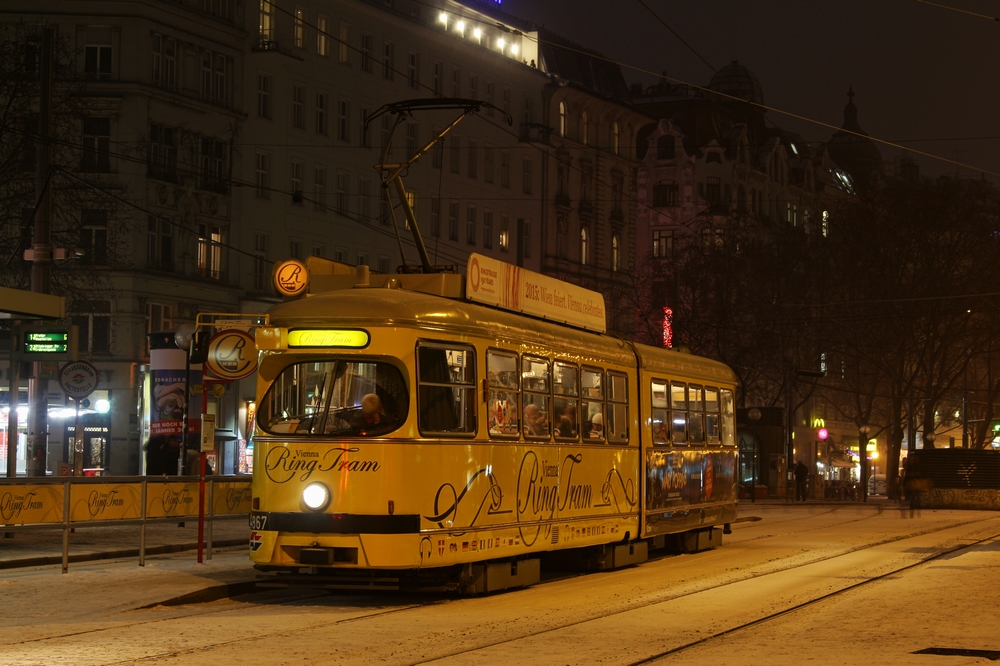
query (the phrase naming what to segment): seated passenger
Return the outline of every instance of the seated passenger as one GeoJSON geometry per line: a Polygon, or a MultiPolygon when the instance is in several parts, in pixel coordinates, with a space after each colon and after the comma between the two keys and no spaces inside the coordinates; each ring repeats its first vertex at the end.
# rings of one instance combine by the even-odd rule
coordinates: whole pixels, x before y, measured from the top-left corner
{"type": "Polygon", "coordinates": [[[570,404],[565,407],[560,418],[557,430],[558,437],[573,438],[577,436],[576,427],[576,409],[574,405],[570,404]]]}
{"type": "Polygon", "coordinates": [[[535,404],[528,404],[524,409],[524,427],[526,436],[548,437],[549,433],[549,428],[545,413],[535,404]]]}
{"type": "Polygon", "coordinates": [[[598,413],[593,416],[591,423],[591,428],[588,436],[589,438],[600,439],[604,439],[603,422],[603,414],[598,413]]]}

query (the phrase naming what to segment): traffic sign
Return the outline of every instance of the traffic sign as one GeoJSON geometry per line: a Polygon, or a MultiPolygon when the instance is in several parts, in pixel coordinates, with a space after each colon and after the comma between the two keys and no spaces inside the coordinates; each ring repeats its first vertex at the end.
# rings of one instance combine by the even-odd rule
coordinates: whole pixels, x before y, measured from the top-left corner
{"type": "Polygon", "coordinates": [[[59,383],[65,393],[70,397],[78,401],[88,396],[97,388],[99,381],[99,374],[97,370],[91,363],[84,361],[75,361],[65,364],[59,374],[59,383]]]}

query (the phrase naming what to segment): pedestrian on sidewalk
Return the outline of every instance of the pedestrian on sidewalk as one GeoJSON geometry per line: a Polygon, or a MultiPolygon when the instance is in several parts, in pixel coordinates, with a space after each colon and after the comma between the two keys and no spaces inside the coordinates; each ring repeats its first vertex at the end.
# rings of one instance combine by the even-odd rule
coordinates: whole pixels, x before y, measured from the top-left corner
{"type": "Polygon", "coordinates": [[[796,482],[796,501],[806,501],[807,495],[807,482],[809,471],[807,467],[800,459],[794,469],[794,473],[796,482]]]}

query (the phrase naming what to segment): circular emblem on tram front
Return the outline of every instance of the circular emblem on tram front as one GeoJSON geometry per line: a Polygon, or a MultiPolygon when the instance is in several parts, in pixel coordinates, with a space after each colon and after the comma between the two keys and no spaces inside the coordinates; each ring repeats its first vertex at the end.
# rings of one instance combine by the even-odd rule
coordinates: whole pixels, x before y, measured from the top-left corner
{"type": "Polygon", "coordinates": [[[473,257],[469,266],[469,278],[474,292],[478,292],[480,281],[480,269],[478,259],[473,257]]]}
{"type": "Polygon", "coordinates": [[[229,380],[235,380],[250,376],[257,368],[257,350],[254,338],[246,332],[238,330],[223,330],[216,334],[209,340],[205,363],[211,373],[219,378],[229,380]]]}
{"type": "Polygon", "coordinates": [[[294,259],[289,259],[277,265],[275,269],[274,276],[275,285],[277,289],[282,295],[289,296],[296,296],[304,292],[308,284],[308,269],[302,262],[294,259]]]}

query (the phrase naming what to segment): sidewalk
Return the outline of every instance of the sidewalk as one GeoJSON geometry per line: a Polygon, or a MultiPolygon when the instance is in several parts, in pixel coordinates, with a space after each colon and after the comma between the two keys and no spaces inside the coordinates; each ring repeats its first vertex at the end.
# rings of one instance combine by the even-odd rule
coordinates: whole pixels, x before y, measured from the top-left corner
{"type": "MultiPolygon", "coordinates": [[[[73,563],[107,559],[134,558],[137,566],[139,560],[141,525],[124,525],[107,527],[78,527],[69,534],[69,562],[71,571],[73,563]]],[[[63,548],[63,529],[29,529],[3,532],[4,536],[0,538],[0,570],[24,567],[48,566],[61,567],[63,548]]],[[[145,554],[147,558],[154,555],[197,549],[198,520],[186,519],[181,528],[177,522],[151,524],[146,526],[145,554]]],[[[249,530],[245,516],[214,520],[212,531],[213,550],[225,549],[248,548],[249,530]]],[[[208,527],[206,522],[206,541],[208,534],[208,527]]]]}

